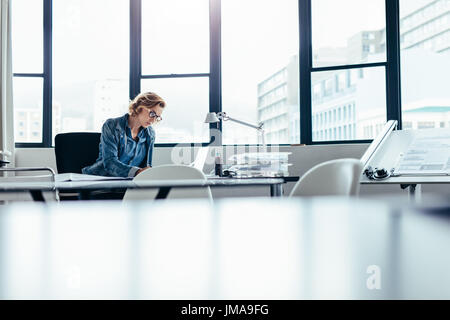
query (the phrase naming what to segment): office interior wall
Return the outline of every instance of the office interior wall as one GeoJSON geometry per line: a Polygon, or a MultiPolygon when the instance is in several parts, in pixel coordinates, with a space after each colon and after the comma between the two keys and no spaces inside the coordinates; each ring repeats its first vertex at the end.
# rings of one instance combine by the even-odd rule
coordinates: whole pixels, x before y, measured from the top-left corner
{"type": "MultiPolygon", "coordinates": [[[[279,152],[289,152],[293,153],[289,157],[289,162],[293,165],[289,167],[289,172],[291,176],[300,176],[314,166],[320,163],[331,160],[343,158],[360,158],[368,147],[368,144],[340,144],[338,145],[291,146],[283,146],[279,147],[279,152]]],[[[229,188],[225,189],[217,188],[212,188],[212,193],[214,198],[228,197],[269,196],[269,187],[247,188],[241,188],[229,188]]],[[[175,151],[170,148],[156,148],[155,153],[154,165],[169,163],[173,163],[173,159],[178,159],[187,155],[191,155],[190,161],[194,161],[196,150],[192,153],[189,149],[175,151]]],[[[370,186],[361,186],[361,195],[366,196],[371,196],[386,193],[392,194],[407,195],[406,191],[402,191],[398,185],[388,186],[378,186],[372,185],[370,186]]],[[[284,187],[284,193],[288,196],[296,183],[287,183],[284,187]]],[[[206,165],[204,171],[209,172],[213,169],[213,165],[206,165]]],[[[244,151],[242,147],[235,147],[235,152],[240,153],[244,151]]],[[[230,153],[228,148],[226,152],[230,153]]]]}
{"type": "MultiPolygon", "coordinates": [[[[282,152],[292,152],[288,160],[292,165],[289,170],[291,176],[300,176],[317,164],[334,159],[345,158],[360,158],[368,147],[368,144],[341,144],[337,145],[292,146],[283,146],[278,149],[282,152]]],[[[48,166],[56,170],[56,162],[53,148],[24,148],[20,149],[16,149],[16,166],[21,167],[48,166]]],[[[191,152],[190,148],[183,148],[184,150],[169,148],[155,148],[153,163],[154,166],[173,163],[184,154],[189,154],[189,160],[194,161],[196,150],[191,152]]],[[[213,197],[217,198],[226,197],[267,196],[269,193],[269,187],[243,188],[213,188],[213,197]]],[[[376,196],[382,194],[397,194],[402,197],[407,197],[407,192],[403,190],[397,185],[362,185],[360,195],[365,197],[376,196]]],[[[423,193],[450,194],[450,185],[424,185],[422,188],[423,193]]],[[[289,194],[295,183],[289,183],[284,186],[285,194],[289,194]]],[[[205,167],[205,172],[211,171],[214,166],[210,165],[205,167]]],[[[242,148],[238,148],[236,152],[242,152],[242,148]]]]}

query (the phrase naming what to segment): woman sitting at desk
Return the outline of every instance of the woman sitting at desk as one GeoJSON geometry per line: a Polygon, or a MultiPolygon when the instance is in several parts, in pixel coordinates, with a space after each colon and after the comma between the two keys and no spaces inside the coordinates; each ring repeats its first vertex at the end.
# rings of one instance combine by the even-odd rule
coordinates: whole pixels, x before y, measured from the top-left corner
{"type": "Polygon", "coordinates": [[[152,125],[162,120],[161,115],[165,106],[165,101],[155,93],[148,92],[139,94],[130,104],[128,113],[121,117],[108,119],[104,124],[102,128],[101,138],[99,148],[99,156],[95,163],[82,169],[82,174],[87,174],[104,176],[133,177],[145,170],[151,167],[153,150],[155,138],[155,133],[152,125]]]}

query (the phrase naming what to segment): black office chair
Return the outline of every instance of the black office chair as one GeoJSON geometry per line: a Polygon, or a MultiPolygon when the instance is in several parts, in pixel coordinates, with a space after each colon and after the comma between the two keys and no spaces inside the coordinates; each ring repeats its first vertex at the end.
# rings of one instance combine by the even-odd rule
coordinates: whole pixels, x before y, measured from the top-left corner
{"type": "Polygon", "coordinates": [[[56,161],[58,173],[81,173],[81,168],[94,164],[99,154],[100,133],[92,132],[76,132],[72,133],[66,133],[55,135],[55,149],[56,161]]]}
{"type": "MultiPolygon", "coordinates": [[[[58,173],[82,173],[81,169],[94,163],[98,157],[99,153],[99,146],[101,133],[87,132],[76,132],[72,133],[66,133],[55,135],[55,149],[56,161],[58,173]]],[[[112,199],[119,200],[123,198],[125,190],[121,190],[114,192],[100,190],[91,192],[92,199],[112,199]]],[[[74,200],[79,197],[71,193],[69,194],[60,194],[61,200],[74,200]]]]}

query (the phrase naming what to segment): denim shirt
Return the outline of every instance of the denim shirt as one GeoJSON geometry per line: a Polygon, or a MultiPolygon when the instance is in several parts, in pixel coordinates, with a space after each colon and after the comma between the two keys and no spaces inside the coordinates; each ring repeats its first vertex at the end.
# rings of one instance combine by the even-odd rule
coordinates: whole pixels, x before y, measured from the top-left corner
{"type": "Polygon", "coordinates": [[[155,137],[154,129],[150,126],[141,130],[138,135],[138,142],[132,138],[131,131],[128,125],[129,114],[123,116],[118,118],[108,119],[104,124],[102,128],[101,138],[99,148],[99,156],[95,163],[82,169],[82,174],[87,174],[105,176],[130,177],[134,177],[137,171],[142,167],[151,166],[155,137]]]}

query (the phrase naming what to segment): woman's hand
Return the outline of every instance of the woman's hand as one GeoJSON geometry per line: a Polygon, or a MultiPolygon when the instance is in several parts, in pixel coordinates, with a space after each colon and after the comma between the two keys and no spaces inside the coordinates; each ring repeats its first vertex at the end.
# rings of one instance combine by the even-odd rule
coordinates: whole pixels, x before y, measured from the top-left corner
{"type": "Polygon", "coordinates": [[[136,176],[142,172],[152,167],[150,166],[146,166],[148,167],[141,168],[136,172],[135,176],[136,176]]]}

